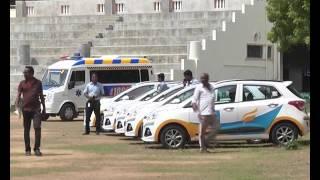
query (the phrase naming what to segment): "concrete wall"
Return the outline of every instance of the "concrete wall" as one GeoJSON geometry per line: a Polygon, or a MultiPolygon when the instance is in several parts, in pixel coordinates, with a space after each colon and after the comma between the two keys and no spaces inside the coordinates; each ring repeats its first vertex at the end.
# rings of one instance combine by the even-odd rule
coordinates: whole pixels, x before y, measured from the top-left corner
{"type": "Polygon", "coordinates": [[[271,28],[272,24],[266,21],[265,6],[266,4],[264,0],[256,0],[253,6],[246,6],[244,15],[240,12],[235,12],[235,22],[226,22],[226,30],[224,33],[221,29],[217,29],[216,40],[206,39],[205,48],[207,49],[199,51],[199,59],[197,63],[196,75],[199,76],[200,73],[207,72],[211,75],[210,80],[216,80],[245,78],[252,79],[279,79],[277,69],[278,59],[276,49],[274,45],[266,39],[266,34],[271,28]],[[261,59],[247,58],[247,45],[249,44],[263,45],[263,58],[261,59]],[[265,60],[266,53],[265,55],[266,48],[265,44],[271,45],[273,48],[272,59],[265,60]],[[267,76],[265,75],[267,70],[267,76]]]}

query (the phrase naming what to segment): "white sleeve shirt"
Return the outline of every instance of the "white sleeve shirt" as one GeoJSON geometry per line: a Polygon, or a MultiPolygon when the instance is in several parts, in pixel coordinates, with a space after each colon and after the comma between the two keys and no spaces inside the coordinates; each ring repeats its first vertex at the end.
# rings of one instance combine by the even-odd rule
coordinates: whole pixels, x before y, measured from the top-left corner
{"type": "Polygon", "coordinates": [[[211,84],[211,90],[209,90],[202,85],[204,84],[198,84],[196,88],[194,93],[192,103],[194,103],[198,105],[200,115],[210,115],[214,114],[214,88],[211,84]]]}

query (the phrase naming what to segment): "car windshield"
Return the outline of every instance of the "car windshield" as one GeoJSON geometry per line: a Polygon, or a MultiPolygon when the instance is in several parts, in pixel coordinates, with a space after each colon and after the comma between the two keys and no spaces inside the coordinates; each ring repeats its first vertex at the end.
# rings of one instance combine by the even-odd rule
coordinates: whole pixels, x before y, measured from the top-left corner
{"type": "Polygon", "coordinates": [[[182,87],[175,89],[166,94],[161,95],[161,96],[154,101],[155,102],[159,102],[164,100],[174,94],[183,89],[183,87],[182,87]]]}
{"type": "Polygon", "coordinates": [[[293,94],[302,99],[303,99],[303,97],[299,91],[295,89],[293,85],[291,83],[291,85],[287,87],[293,94]]]}
{"type": "Polygon", "coordinates": [[[42,82],[43,86],[50,87],[58,87],[64,85],[68,71],[69,70],[63,69],[48,69],[45,74],[42,80],[42,82]]]}

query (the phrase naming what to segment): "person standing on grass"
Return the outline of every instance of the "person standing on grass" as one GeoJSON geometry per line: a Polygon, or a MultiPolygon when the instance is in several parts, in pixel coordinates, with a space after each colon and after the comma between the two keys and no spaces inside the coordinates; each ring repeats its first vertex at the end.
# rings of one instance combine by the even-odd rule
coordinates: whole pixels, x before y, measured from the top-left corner
{"type": "Polygon", "coordinates": [[[184,87],[192,85],[198,84],[199,82],[197,79],[193,78],[192,71],[188,69],[189,70],[184,71],[184,78],[183,83],[184,87]]]}
{"type": "Polygon", "coordinates": [[[213,86],[209,83],[209,74],[205,73],[201,75],[201,84],[197,85],[193,96],[192,105],[193,110],[198,113],[199,121],[200,119],[199,134],[199,138],[200,152],[208,152],[207,148],[208,148],[211,139],[214,140],[217,133],[219,127],[219,123],[216,118],[215,114],[214,95],[214,90],[213,86]],[[209,126],[211,126],[211,130],[207,136],[206,132],[209,126]]]}
{"type": "Polygon", "coordinates": [[[87,99],[85,111],[86,111],[85,131],[83,134],[84,135],[88,135],[90,132],[90,128],[89,126],[90,118],[93,111],[95,113],[96,123],[96,135],[99,135],[101,123],[100,124],[101,119],[100,114],[100,99],[104,94],[104,90],[102,84],[98,82],[98,77],[96,73],[93,73],[91,77],[91,82],[87,84],[84,90],[84,95],[87,99]]]}
{"type": "Polygon", "coordinates": [[[169,88],[166,83],[165,81],[165,77],[164,73],[159,73],[158,76],[158,82],[160,82],[157,87],[158,94],[159,93],[160,93],[168,89],[169,89],[169,88]]]}
{"type": "Polygon", "coordinates": [[[25,80],[21,81],[18,87],[18,91],[16,101],[15,103],[17,108],[21,102],[21,94],[23,97],[22,108],[23,122],[24,130],[25,152],[26,156],[31,156],[30,137],[30,132],[31,122],[33,119],[33,125],[35,133],[35,138],[34,151],[36,156],[41,156],[42,154],[40,150],[41,132],[41,125],[42,115],[46,114],[45,101],[43,94],[42,84],[40,80],[39,80],[34,77],[34,70],[32,66],[26,66],[23,72],[25,80]],[[41,113],[40,100],[42,105],[42,114],[41,113]]]}

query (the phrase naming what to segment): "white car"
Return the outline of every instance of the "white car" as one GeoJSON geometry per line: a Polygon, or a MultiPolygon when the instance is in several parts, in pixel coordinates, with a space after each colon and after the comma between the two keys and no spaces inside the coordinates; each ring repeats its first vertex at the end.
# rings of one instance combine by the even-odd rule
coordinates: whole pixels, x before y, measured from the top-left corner
{"type": "MultiPolygon", "coordinates": [[[[112,98],[102,98],[100,101],[100,105],[101,123],[106,115],[114,113],[113,112],[114,108],[117,104],[118,102],[120,106],[120,101],[134,99],[140,96],[145,93],[150,91],[154,89],[158,83],[159,82],[141,82],[143,83],[138,83],[134,85],[130,88],[117,95],[112,98]]],[[[95,126],[95,116],[93,112],[90,119],[90,126],[93,127],[95,126]]],[[[84,123],[84,127],[85,125],[85,123],[86,115],[84,111],[84,119],[83,117],[84,123]]]]}
{"type": "MultiPolygon", "coordinates": [[[[125,120],[127,119],[125,118],[131,114],[128,112],[137,107],[143,108],[144,106],[145,105],[149,103],[151,99],[158,96],[160,93],[155,89],[153,90],[148,92],[144,94],[138,98],[132,101],[126,101],[120,105],[119,104],[115,110],[115,111],[119,112],[117,117],[115,119],[115,130],[114,128],[115,133],[120,134],[125,133],[125,128],[126,124],[125,120]]],[[[178,83],[169,83],[168,85],[169,89],[174,88],[172,87],[178,86],[178,83]]]]}
{"type": "MultiPolygon", "coordinates": [[[[301,98],[299,94],[291,85],[292,81],[269,81],[247,80],[233,80],[219,82],[214,85],[216,105],[215,104],[216,116],[220,122],[220,130],[217,139],[230,140],[241,140],[260,139],[269,140],[275,144],[279,144],[284,145],[298,138],[298,134],[302,136],[309,132],[309,119],[304,110],[305,101],[301,98]]],[[[154,142],[159,143],[168,148],[179,148],[184,146],[188,142],[198,140],[198,131],[199,121],[196,113],[193,112],[191,105],[191,99],[175,106],[164,106],[147,117],[143,122],[143,135],[142,140],[146,142],[154,142]]]]}
{"type": "MultiPolygon", "coordinates": [[[[142,99],[151,92],[154,93],[159,82],[152,82],[147,84],[149,85],[145,85],[141,83],[139,85],[132,87],[136,89],[130,89],[126,92],[120,94],[122,95],[117,98],[117,101],[112,102],[108,102],[109,106],[104,105],[103,108],[103,117],[101,121],[102,124],[101,129],[105,131],[111,131],[115,130],[115,122],[118,116],[122,116],[124,112],[123,111],[126,107],[142,99]]],[[[168,86],[174,85],[177,83],[175,82],[167,82],[168,86]]]]}
{"type": "Polygon", "coordinates": [[[148,114],[167,104],[173,99],[179,96],[180,96],[181,101],[183,101],[188,98],[192,96],[195,86],[192,86],[184,88],[182,84],[178,86],[174,87],[167,90],[150,100],[148,104],[144,104],[139,106],[132,107],[128,112],[127,116],[125,120],[125,126],[124,128],[125,132],[125,136],[134,137],[141,137],[141,129],[143,121],[143,118],[148,114]]]}

